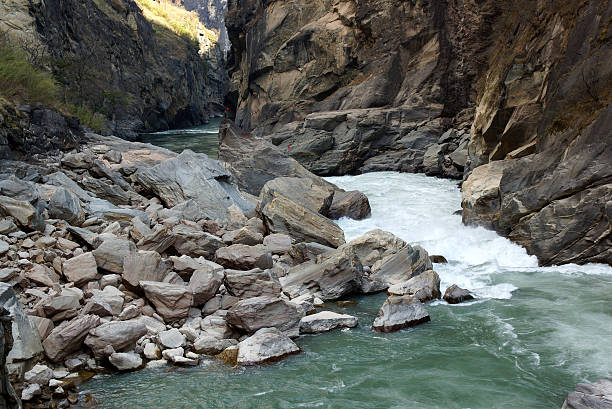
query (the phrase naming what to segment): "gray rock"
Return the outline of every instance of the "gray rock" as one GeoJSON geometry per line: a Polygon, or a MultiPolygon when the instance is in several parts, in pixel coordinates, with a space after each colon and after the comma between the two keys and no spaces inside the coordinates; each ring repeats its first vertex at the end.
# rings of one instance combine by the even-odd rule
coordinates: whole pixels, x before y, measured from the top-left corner
{"type": "Polygon", "coordinates": [[[255,268],[267,269],[272,267],[273,263],[271,255],[267,248],[263,245],[249,246],[241,244],[235,244],[230,246],[221,248],[216,251],[215,256],[216,262],[228,268],[243,270],[249,270],[255,268]]]}
{"type": "Polygon", "coordinates": [[[123,260],[123,268],[122,277],[125,284],[134,288],[139,286],[140,281],[162,281],[170,268],[162,259],[160,254],[155,251],[141,251],[128,253],[123,260]]]}
{"type": "Polygon", "coordinates": [[[37,316],[30,315],[28,318],[33,327],[36,329],[40,337],[40,340],[44,340],[52,331],[54,329],[54,325],[53,321],[47,318],[37,316]]]}
{"type": "Polygon", "coordinates": [[[37,396],[41,395],[42,391],[40,385],[36,384],[31,384],[26,387],[22,390],[21,400],[25,401],[29,401],[33,399],[37,396]]]}
{"type": "Polygon", "coordinates": [[[317,294],[324,300],[335,300],[347,295],[358,291],[361,287],[363,267],[358,258],[354,249],[350,247],[346,247],[322,254],[314,260],[306,262],[291,268],[285,276],[279,278],[282,288],[292,299],[306,293],[317,294]]]}
{"type": "Polygon", "coordinates": [[[254,365],[279,360],[289,355],[299,353],[300,349],[292,340],[276,328],[262,328],[255,333],[238,344],[238,352],[237,363],[243,365],[254,365]]]}
{"type": "Polygon", "coordinates": [[[407,245],[395,254],[387,256],[372,266],[372,272],[369,279],[383,284],[383,289],[387,288],[392,285],[401,283],[427,270],[431,270],[433,267],[428,254],[421,246],[415,245],[416,246],[407,245]]]}
{"type": "Polygon", "coordinates": [[[344,248],[353,248],[356,254],[363,266],[371,267],[377,262],[381,260],[397,253],[406,246],[406,242],[393,234],[379,229],[374,229],[354,239],[342,246],[344,248]]]}
{"type": "Polygon", "coordinates": [[[68,281],[75,283],[76,286],[81,286],[90,281],[95,279],[98,273],[96,260],[92,252],[87,252],[67,260],[62,264],[62,272],[68,281]]]}
{"type": "Polygon", "coordinates": [[[137,250],[135,245],[130,241],[117,238],[106,238],[93,252],[98,267],[105,270],[122,275],[124,261],[128,255],[136,253],[137,250]]]}
{"type": "Polygon", "coordinates": [[[110,304],[102,298],[94,296],[89,299],[85,305],[82,311],[83,314],[89,314],[96,315],[100,317],[113,316],[113,310],[110,304]]]}
{"type": "Polygon", "coordinates": [[[102,290],[92,290],[93,297],[103,301],[109,305],[114,315],[118,315],[122,310],[124,302],[124,294],[119,290],[115,287],[111,286],[107,286],[102,290]]]}
{"type": "Polygon", "coordinates": [[[286,301],[279,298],[262,296],[239,301],[228,311],[226,319],[228,323],[237,328],[249,333],[253,333],[262,328],[274,327],[284,332],[288,332],[296,330],[303,313],[295,304],[286,301]]]}
{"type": "Polygon", "coordinates": [[[150,360],[156,360],[161,358],[161,351],[157,345],[151,342],[145,344],[144,348],[143,353],[145,357],[146,358],[150,360]]]}
{"type": "Polygon", "coordinates": [[[52,287],[54,284],[59,283],[59,277],[54,271],[47,267],[43,265],[37,264],[33,264],[30,268],[24,271],[24,276],[29,280],[37,284],[48,287],[52,287]]]}
{"type": "Polygon", "coordinates": [[[141,313],[139,308],[135,305],[130,305],[128,306],[122,310],[118,317],[120,321],[121,320],[123,321],[125,320],[129,320],[138,317],[141,313]]]}
{"type": "Polygon", "coordinates": [[[421,302],[425,302],[441,298],[440,285],[440,278],[436,272],[432,270],[427,270],[420,274],[411,278],[405,282],[390,286],[387,291],[391,295],[409,295],[413,296],[421,302]]]}
{"type": "Polygon", "coordinates": [[[24,380],[31,384],[33,383],[45,386],[48,384],[50,379],[53,378],[53,370],[46,365],[36,364],[31,370],[27,371],[24,375],[24,380]]]}
{"type": "Polygon", "coordinates": [[[260,296],[267,296],[276,297],[280,296],[281,290],[281,286],[279,282],[270,276],[269,272],[258,269],[248,271],[226,270],[225,279],[224,283],[225,287],[231,295],[244,299],[260,296]]]}
{"type": "Polygon", "coordinates": [[[89,335],[85,338],[85,344],[90,347],[96,357],[104,356],[104,350],[108,345],[112,346],[115,351],[120,351],[134,347],[137,340],[147,333],[147,329],[143,321],[138,319],[123,321],[114,321],[103,324],[89,331],[89,335]]]}
{"type": "Polygon", "coordinates": [[[245,210],[252,208],[251,204],[241,195],[235,185],[231,184],[232,174],[220,166],[218,162],[210,159],[204,154],[196,154],[188,149],[176,157],[149,168],[142,168],[132,175],[133,179],[146,189],[150,190],[155,194],[170,208],[188,200],[192,199],[198,203],[202,209],[206,209],[208,213],[208,218],[212,220],[218,219],[225,220],[228,216],[227,208],[233,204],[245,210]]]}
{"type": "Polygon", "coordinates": [[[9,244],[2,240],[0,240],[0,255],[4,255],[9,249],[9,244]]]}
{"type": "Polygon", "coordinates": [[[186,339],[184,335],[178,330],[178,329],[174,328],[169,330],[160,332],[157,336],[160,344],[164,349],[169,349],[181,347],[185,345],[186,339]]]}
{"type": "Polygon", "coordinates": [[[140,250],[152,251],[156,251],[160,253],[160,254],[164,252],[169,248],[173,246],[176,240],[176,236],[171,231],[164,227],[157,229],[152,233],[147,235],[140,239],[137,245],[140,250]]]}
{"type": "Polygon", "coordinates": [[[70,321],[66,321],[53,329],[53,330],[42,343],[45,353],[50,360],[54,362],[60,362],[72,353],[78,350],[81,346],[83,341],[89,332],[89,330],[98,326],[100,322],[100,317],[93,315],[85,315],[76,317],[70,321]]]}
{"type": "Polygon", "coordinates": [[[457,304],[466,301],[474,299],[474,296],[468,290],[461,288],[454,284],[447,288],[444,294],[444,300],[451,304],[457,304]]]}
{"type": "Polygon", "coordinates": [[[221,238],[186,225],[184,224],[180,224],[172,229],[175,240],[173,245],[177,252],[182,255],[186,255],[194,257],[199,257],[201,256],[211,258],[217,250],[225,246],[225,244],[221,238]]]}
{"type": "Polygon", "coordinates": [[[262,189],[259,197],[260,201],[260,208],[262,209],[278,195],[284,196],[288,199],[324,216],[327,216],[334,196],[334,190],[333,186],[322,184],[317,184],[315,180],[308,178],[284,177],[279,177],[267,182],[262,189]]]}
{"type": "Polygon", "coordinates": [[[109,361],[117,370],[122,371],[127,371],[134,370],[139,368],[143,365],[143,361],[141,357],[137,354],[133,352],[128,352],[124,353],[114,353],[109,356],[109,361]]]}
{"type": "Polygon", "coordinates": [[[216,267],[203,265],[202,267],[194,271],[189,281],[188,286],[192,293],[193,299],[192,305],[197,306],[203,305],[215,295],[219,289],[223,281],[224,275],[221,266],[216,267]]]}
{"type": "Polygon", "coordinates": [[[606,379],[602,379],[592,384],[582,383],[577,384],[575,390],[569,393],[563,404],[562,409],[608,409],[612,408],[612,382],[606,379]]]}
{"type": "Polygon", "coordinates": [[[288,252],[292,249],[292,242],[291,237],[285,234],[270,234],[263,239],[263,243],[269,251],[273,254],[282,254],[288,252]]]}
{"type": "Polygon", "coordinates": [[[234,339],[219,339],[208,335],[204,335],[196,339],[193,345],[194,351],[201,354],[212,355],[217,355],[230,346],[237,345],[238,341],[234,339]]]}
{"type": "Polygon", "coordinates": [[[193,297],[191,290],[187,287],[183,285],[179,285],[146,281],[141,281],[140,286],[144,289],[146,298],[154,305],[158,313],[167,321],[172,322],[177,321],[188,316],[189,309],[192,305],[193,297]]]}
{"type": "Polygon", "coordinates": [[[38,210],[32,206],[29,202],[18,200],[5,196],[0,196],[0,215],[13,217],[22,227],[25,227],[33,230],[44,231],[45,224],[38,210]]]}
{"type": "Polygon", "coordinates": [[[261,209],[262,216],[267,229],[271,233],[278,233],[287,234],[297,241],[314,242],[333,247],[337,247],[345,243],[343,231],[333,222],[325,217],[291,200],[280,194],[274,193],[274,197],[261,209]]]}
{"type": "Polygon", "coordinates": [[[310,334],[326,332],[340,328],[352,328],[358,326],[358,318],[349,315],[336,313],[329,311],[323,311],[321,312],[303,317],[300,322],[300,333],[305,334],[310,334]]]}
{"type": "Polygon", "coordinates": [[[429,315],[419,300],[411,296],[389,296],[379,311],[378,317],[374,320],[373,329],[379,332],[392,332],[403,328],[415,326],[430,321],[429,315]]]}
{"type": "Polygon", "coordinates": [[[7,235],[11,233],[15,232],[19,230],[18,228],[12,220],[4,218],[0,220],[0,234],[7,235]]]}
{"type": "Polygon", "coordinates": [[[336,190],[334,194],[332,202],[327,215],[331,219],[338,219],[342,217],[348,217],[352,219],[359,220],[366,218],[371,214],[371,208],[367,196],[359,191],[348,191],[336,190]]]}
{"type": "Polygon", "coordinates": [[[67,221],[70,225],[81,225],[85,219],[85,214],[78,196],[67,189],[59,188],[51,197],[49,201],[49,207],[48,209],[50,217],[67,221]]]}

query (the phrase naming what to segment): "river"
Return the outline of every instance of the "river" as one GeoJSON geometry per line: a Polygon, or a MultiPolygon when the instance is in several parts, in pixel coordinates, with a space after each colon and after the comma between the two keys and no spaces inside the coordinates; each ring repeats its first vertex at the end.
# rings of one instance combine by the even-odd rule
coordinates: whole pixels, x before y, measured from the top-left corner
{"type": "Polygon", "coordinates": [[[97,376],[82,387],[83,393],[92,392],[102,408],[126,409],[131,408],[409,408],[560,408],[566,394],[577,383],[612,376],[612,306],[610,299],[612,268],[602,265],[538,268],[537,260],[518,246],[488,230],[463,226],[455,211],[460,209],[460,192],[455,182],[418,175],[382,172],[355,176],[336,177],[327,179],[346,189],[359,189],[369,196],[373,216],[363,221],[339,220],[348,241],[376,227],[390,231],[410,242],[421,244],[431,254],[445,255],[449,264],[433,264],[442,281],[442,292],[453,282],[477,294],[476,301],[452,306],[440,301],[426,304],[432,322],[414,328],[390,334],[374,333],[370,327],[386,295],[355,297],[359,304],[345,308],[331,308],[359,317],[359,328],[325,334],[299,337],[296,341],[304,352],[277,363],[260,367],[232,368],[207,358],[199,367],[150,369],[132,373],[97,376]]]}

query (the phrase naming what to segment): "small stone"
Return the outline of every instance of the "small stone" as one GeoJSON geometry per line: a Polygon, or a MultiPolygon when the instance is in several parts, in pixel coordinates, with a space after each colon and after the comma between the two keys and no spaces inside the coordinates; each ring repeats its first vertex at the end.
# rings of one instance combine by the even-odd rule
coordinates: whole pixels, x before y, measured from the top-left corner
{"type": "Polygon", "coordinates": [[[135,370],[142,366],[143,362],[141,357],[137,354],[132,352],[126,353],[115,353],[111,354],[109,358],[109,362],[116,368],[121,371],[135,370]]]}
{"type": "Polygon", "coordinates": [[[143,352],[145,357],[150,360],[156,360],[161,358],[161,351],[157,345],[151,342],[150,342],[145,345],[144,350],[143,352]]]}
{"type": "Polygon", "coordinates": [[[162,352],[162,354],[163,358],[167,360],[173,361],[173,358],[177,356],[181,356],[181,358],[184,354],[184,351],[182,347],[177,347],[179,348],[167,349],[162,352]]]}
{"type": "Polygon", "coordinates": [[[22,392],[21,400],[25,401],[29,401],[33,399],[34,397],[39,396],[42,392],[40,385],[36,384],[31,384],[24,388],[22,392]]]}
{"type": "Polygon", "coordinates": [[[25,381],[32,384],[47,385],[53,376],[53,372],[47,365],[36,364],[31,370],[25,373],[24,378],[25,381]]]}

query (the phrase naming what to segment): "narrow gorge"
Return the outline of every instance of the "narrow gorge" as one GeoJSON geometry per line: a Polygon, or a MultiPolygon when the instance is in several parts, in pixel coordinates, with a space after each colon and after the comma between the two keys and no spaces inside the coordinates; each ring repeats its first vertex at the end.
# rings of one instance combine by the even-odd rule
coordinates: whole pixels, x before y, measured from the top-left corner
{"type": "Polygon", "coordinates": [[[295,408],[612,408],[612,307],[612,64],[612,1],[501,0],[2,0],[0,7],[0,231],[0,407],[15,408],[295,408]]]}

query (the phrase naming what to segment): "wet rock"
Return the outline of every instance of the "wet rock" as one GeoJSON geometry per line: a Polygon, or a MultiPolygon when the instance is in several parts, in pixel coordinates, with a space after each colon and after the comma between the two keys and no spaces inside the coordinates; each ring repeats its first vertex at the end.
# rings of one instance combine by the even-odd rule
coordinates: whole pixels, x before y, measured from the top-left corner
{"type": "Polygon", "coordinates": [[[195,306],[200,306],[204,304],[216,294],[222,284],[224,276],[221,266],[216,267],[204,265],[203,266],[194,271],[189,281],[188,286],[192,293],[193,299],[192,304],[195,306]]]}
{"type": "Polygon", "coordinates": [[[98,273],[96,260],[92,252],[88,252],[67,260],[62,264],[62,272],[68,281],[75,283],[76,286],[81,286],[90,281],[95,279],[98,273]]]}
{"type": "Polygon", "coordinates": [[[147,329],[143,321],[136,319],[124,321],[114,321],[103,324],[89,331],[84,343],[91,349],[96,357],[105,356],[104,349],[110,345],[115,351],[119,351],[133,347],[138,339],[147,333],[147,329]]]}
{"type": "Polygon", "coordinates": [[[292,340],[276,328],[262,328],[250,337],[244,340],[238,344],[238,350],[237,363],[243,365],[254,365],[279,360],[289,355],[299,353],[300,349],[292,340]]]}
{"type": "Polygon", "coordinates": [[[352,328],[357,326],[358,322],[357,318],[349,315],[336,313],[329,311],[324,311],[303,317],[300,322],[300,333],[309,334],[326,332],[340,328],[352,328]]]}
{"type": "Polygon", "coordinates": [[[429,315],[419,300],[411,296],[389,296],[379,311],[378,317],[374,320],[373,329],[379,332],[393,332],[403,328],[415,326],[430,321],[429,315]]]}
{"type": "Polygon", "coordinates": [[[431,255],[430,258],[431,262],[434,263],[439,263],[444,264],[449,262],[447,260],[444,256],[440,255],[431,255]]]}
{"type": "Polygon", "coordinates": [[[139,368],[143,365],[143,361],[141,357],[137,354],[133,352],[129,352],[125,353],[114,353],[109,356],[109,361],[117,370],[122,371],[127,371],[134,370],[139,368]]]}
{"type": "Polygon", "coordinates": [[[128,255],[135,253],[137,250],[135,245],[130,241],[117,238],[105,238],[104,240],[93,252],[98,267],[104,270],[119,274],[123,274],[123,267],[124,261],[128,255]]]}
{"type": "Polygon", "coordinates": [[[141,251],[128,253],[124,259],[122,277],[125,284],[135,288],[139,286],[140,281],[162,281],[168,271],[168,265],[162,259],[159,253],[155,251],[141,251]]]}
{"type": "Polygon", "coordinates": [[[100,322],[100,317],[93,315],[82,315],[74,318],[70,321],[63,322],[52,331],[42,343],[46,355],[51,361],[58,362],[63,360],[72,353],[78,350],[81,346],[83,341],[88,334],[90,329],[97,327],[100,322]]]}
{"type": "Polygon", "coordinates": [[[191,290],[187,286],[147,281],[141,281],[140,285],[145,292],[146,297],[155,307],[158,313],[167,321],[172,322],[177,321],[188,316],[189,309],[192,305],[193,297],[191,290]]]}
{"type": "Polygon", "coordinates": [[[216,262],[228,268],[243,270],[249,270],[255,268],[260,268],[264,269],[271,268],[273,264],[271,255],[267,248],[263,245],[250,246],[239,244],[235,244],[230,246],[221,248],[216,251],[215,256],[216,262]]]}
{"type": "Polygon", "coordinates": [[[348,217],[352,219],[359,220],[366,218],[371,214],[371,208],[367,196],[359,191],[344,191],[336,190],[334,194],[332,202],[327,215],[330,219],[338,219],[342,217],[348,217]]]}
{"type": "Polygon", "coordinates": [[[85,218],[85,214],[78,196],[66,189],[60,188],[51,196],[49,203],[49,216],[53,218],[64,220],[73,225],[81,225],[85,218]]]}
{"type": "Polygon", "coordinates": [[[612,382],[606,379],[602,379],[592,384],[582,383],[577,384],[575,390],[569,393],[563,404],[562,409],[608,409],[612,408],[612,382]]]}
{"type": "Polygon", "coordinates": [[[305,293],[318,294],[324,300],[335,300],[347,295],[358,291],[361,287],[363,267],[353,248],[347,247],[322,254],[314,260],[306,262],[291,268],[285,276],[279,278],[282,288],[290,297],[295,298],[305,293]]]}
{"type": "Polygon", "coordinates": [[[391,295],[410,295],[422,302],[430,301],[441,297],[440,286],[440,278],[436,272],[432,270],[427,270],[420,274],[413,277],[405,282],[390,286],[387,291],[391,295]]]}
{"type": "Polygon", "coordinates": [[[224,285],[230,294],[243,299],[261,296],[267,296],[276,297],[280,296],[281,290],[281,286],[279,282],[271,277],[269,272],[258,269],[248,271],[226,270],[224,285]]]}
{"type": "Polygon", "coordinates": [[[466,301],[474,299],[474,297],[468,290],[461,288],[454,284],[447,288],[444,294],[444,300],[451,304],[457,304],[466,301]]]}
{"type": "Polygon", "coordinates": [[[314,242],[333,247],[337,247],[345,243],[343,231],[333,222],[325,217],[281,195],[275,193],[273,198],[261,209],[265,225],[270,233],[278,233],[287,234],[297,241],[314,242]]]}
{"type": "Polygon", "coordinates": [[[295,304],[286,301],[279,298],[261,296],[240,301],[230,308],[226,318],[228,323],[237,328],[249,333],[253,333],[261,328],[274,327],[284,332],[288,332],[295,331],[303,314],[295,304]]]}

